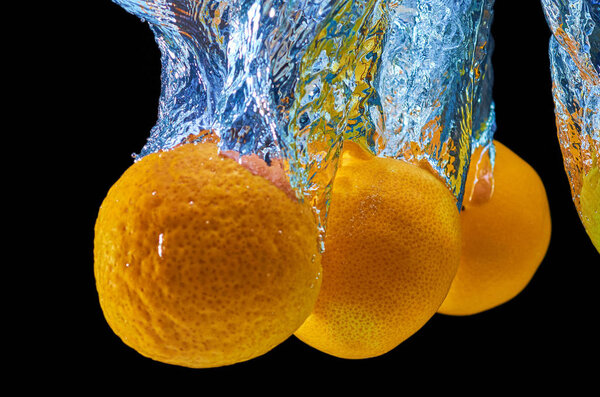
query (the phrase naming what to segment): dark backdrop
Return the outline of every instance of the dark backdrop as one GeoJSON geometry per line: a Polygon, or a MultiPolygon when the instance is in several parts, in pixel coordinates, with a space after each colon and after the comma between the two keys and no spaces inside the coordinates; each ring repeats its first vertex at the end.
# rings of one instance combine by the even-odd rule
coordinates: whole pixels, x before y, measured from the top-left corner
{"type": "Polygon", "coordinates": [[[72,211],[69,215],[70,235],[57,246],[69,249],[69,260],[61,265],[69,283],[56,285],[61,297],[62,321],[53,320],[52,327],[63,337],[46,342],[66,361],[46,366],[63,375],[55,378],[65,384],[78,379],[86,380],[88,385],[114,387],[171,385],[206,394],[213,384],[222,392],[233,386],[256,387],[265,391],[280,380],[279,392],[286,395],[293,389],[317,392],[329,384],[334,390],[366,384],[372,386],[390,384],[393,391],[404,392],[409,384],[418,382],[426,391],[440,384],[448,390],[460,391],[480,381],[485,387],[483,393],[503,385],[518,385],[522,379],[538,386],[561,383],[586,384],[594,373],[586,360],[596,361],[598,352],[598,327],[595,323],[600,257],[586,235],[573,205],[556,135],[548,54],[549,31],[539,1],[518,2],[497,1],[493,30],[496,46],[493,59],[495,71],[494,99],[496,103],[498,128],[496,137],[532,165],[540,175],[547,189],[553,222],[552,240],[546,257],[530,284],[518,297],[497,308],[471,317],[453,317],[437,315],[418,332],[390,353],[374,359],[353,361],[328,356],[305,345],[293,337],[262,357],[229,367],[205,370],[196,370],[162,364],[143,357],[125,345],[111,332],[100,311],[93,276],[93,227],[99,206],[109,188],[132,162],[131,154],[140,151],[156,119],[160,85],[160,55],[149,27],[108,0],[90,2],[82,16],[65,28],[77,30],[81,43],[64,43],[77,57],[77,63],[63,66],[71,84],[70,105],[77,115],[70,119],[68,135],[79,146],[56,160],[63,167],[61,175],[74,194],[63,200],[72,211]]]}

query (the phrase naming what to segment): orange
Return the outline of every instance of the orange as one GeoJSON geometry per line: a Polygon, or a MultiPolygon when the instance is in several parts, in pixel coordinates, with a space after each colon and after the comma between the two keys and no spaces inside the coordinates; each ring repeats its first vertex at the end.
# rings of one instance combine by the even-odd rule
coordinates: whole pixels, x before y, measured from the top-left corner
{"type": "Polygon", "coordinates": [[[100,208],[95,228],[94,269],[100,305],[110,327],[126,344],[145,356],[165,363],[196,368],[228,365],[251,359],[267,352],[292,335],[313,309],[322,281],[317,227],[311,208],[294,200],[268,180],[252,173],[232,159],[219,155],[216,144],[184,144],[171,150],[148,155],[132,165],[110,189],[100,208]]]}
{"type": "Polygon", "coordinates": [[[375,157],[362,150],[357,144],[347,141],[344,146],[341,162],[333,183],[322,259],[323,271],[323,283],[314,311],[295,333],[300,340],[325,353],[342,358],[357,359],[379,356],[393,349],[421,328],[436,312],[447,293],[459,263],[460,253],[460,220],[455,198],[441,181],[426,170],[396,159],[375,157]]]}
{"type": "Polygon", "coordinates": [[[597,160],[595,160],[593,166],[584,177],[580,194],[581,220],[590,238],[596,249],[600,252],[600,172],[597,160]]]}
{"type": "Polygon", "coordinates": [[[495,164],[493,172],[493,189],[490,197],[483,200],[477,198],[477,188],[473,197],[469,200],[476,174],[476,161],[481,153],[481,148],[475,151],[468,174],[461,218],[463,241],[460,265],[447,297],[440,308],[439,313],[454,315],[470,315],[490,309],[510,300],[520,293],[530,281],[544,258],[550,241],[551,229],[550,211],[545,189],[540,177],[532,167],[500,142],[494,141],[496,151],[495,164]]]}

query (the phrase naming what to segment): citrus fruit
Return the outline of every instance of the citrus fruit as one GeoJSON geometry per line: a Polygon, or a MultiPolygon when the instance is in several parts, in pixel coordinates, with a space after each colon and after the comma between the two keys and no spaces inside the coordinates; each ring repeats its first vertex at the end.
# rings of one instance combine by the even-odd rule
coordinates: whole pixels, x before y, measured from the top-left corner
{"type": "Polygon", "coordinates": [[[435,313],[445,297],[458,266],[460,255],[460,220],[455,198],[441,181],[426,170],[399,160],[372,156],[350,140],[344,143],[340,166],[333,182],[322,260],[323,270],[323,284],[313,312],[294,334],[303,342],[325,353],[342,358],[359,359],[378,356],[390,351],[421,328],[435,313]]]}
{"type": "MultiPolygon", "coordinates": [[[[475,314],[495,307],[510,300],[520,293],[530,281],[544,258],[550,241],[551,225],[549,205],[544,185],[535,170],[526,162],[500,142],[494,141],[496,152],[495,163],[493,171],[493,191],[487,200],[476,200],[476,195],[470,200],[466,193],[460,217],[462,226],[462,251],[460,265],[447,297],[439,309],[440,313],[452,315],[466,315],[475,314]]],[[[476,173],[476,161],[472,160],[467,179],[465,192],[473,192],[476,173]]],[[[472,158],[478,159],[482,149],[478,148],[472,158]]]]}
{"type": "Polygon", "coordinates": [[[321,282],[321,270],[317,227],[311,208],[291,198],[267,179],[254,174],[232,159],[219,155],[216,144],[184,144],[174,149],[148,155],[132,165],[110,189],[100,208],[95,228],[94,251],[96,285],[102,311],[110,327],[126,344],[145,356],[164,363],[197,368],[229,365],[262,355],[292,335],[310,313],[316,300],[321,282]]]}
{"type": "Polygon", "coordinates": [[[593,166],[584,177],[580,194],[581,219],[586,230],[592,242],[598,251],[600,253],[600,171],[598,167],[597,161],[595,161],[593,166]]]}

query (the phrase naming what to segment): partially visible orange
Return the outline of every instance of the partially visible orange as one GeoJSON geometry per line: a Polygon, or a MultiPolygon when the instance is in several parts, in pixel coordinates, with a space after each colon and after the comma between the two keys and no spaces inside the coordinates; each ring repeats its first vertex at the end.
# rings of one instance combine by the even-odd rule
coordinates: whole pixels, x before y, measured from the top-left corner
{"type": "Polygon", "coordinates": [[[94,270],[101,308],[110,327],[126,344],[145,356],[166,363],[189,367],[212,367],[233,364],[262,355],[288,338],[302,323],[313,309],[322,281],[317,226],[310,207],[291,198],[274,184],[279,179],[271,174],[270,180],[258,175],[262,172],[257,159],[251,160],[253,173],[232,159],[219,155],[216,144],[184,144],[171,150],[148,155],[132,165],[111,188],[101,206],[95,227],[94,270]]]}
{"type": "Polygon", "coordinates": [[[342,358],[357,359],[379,356],[393,349],[420,329],[436,312],[446,295],[458,266],[460,255],[460,220],[455,198],[441,181],[426,170],[399,160],[371,156],[350,140],[344,143],[341,163],[333,183],[322,259],[323,271],[323,283],[314,311],[295,333],[300,340],[325,353],[342,358]]]}
{"type": "Polygon", "coordinates": [[[583,179],[580,195],[581,219],[586,231],[592,242],[600,254],[600,171],[598,161],[596,158],[593,165],[583,179]]]}
{"type": "Polygon", "coordinates": [[[476,175],[476,162],[481,152],[481,148],[475,151],[466,183],[464,206],[460,216],[462,227],[462,250],[460,266],[447,296],[439,310],[440,313],[452,315],[468,315],[478,313],[500,305],[510,300],[519,294],[531,280],[545,256],[551,236],[551,220],[548,200],[542,180],[532,167],[508,148],[498,141],[494,141],[496,153],[491,197],[483,193],[475,186],[475,194],[471,196],[476,175]]]}

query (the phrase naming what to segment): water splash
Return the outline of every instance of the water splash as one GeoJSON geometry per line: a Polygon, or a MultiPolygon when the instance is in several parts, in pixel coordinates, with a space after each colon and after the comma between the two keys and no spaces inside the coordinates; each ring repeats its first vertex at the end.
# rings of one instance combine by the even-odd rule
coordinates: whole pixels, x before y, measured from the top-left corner
{"type": "MultiPolygon", "coordinates": [[[[472,152],[478,147],[491,147],[496,125],[492,96],[493,74],[491,59],[493,41],[490,33],[494,1],[465,1],[459,2],[440,0],[434,1],[407,0],[390,7],[390,21],[389,41],[382,56],[380,91],[386,120],[385,133],[388,141],[380,154],[416,162],[426,161],[439,174],[443,177],[461,205],[466,178],[472,152]]],[[[493,167],[494,153],[493,149],[488,151],[489,159],[493,167]]]]}
{"type": "Polygon", "coordinates": [[[158,0],[154,1],[114,0],[128,11],[147,21],[154,33],[162,55],[162,87],[158,121],[140,155],[175,146],[190,136],[218,136],[222,149],[238,151],[242,154],[256,153],[264,157],[271,155],[279,157],[285,149],[280,138],[286,126],[287,111],[292,102],[298,67],[306,44],[311,40],[318,22],[326,16],[332,1],[249,1],[158,0]]]}
{"type": "Polygon", "coordinates": [[[295,136],[308,136],[313,149],[304,154],[304,164],[311,162],[311,155],[317,157],[312,186],[319,190],[327,187],[335,172],[337,157],[344,140],[351,139],[376,155],[398,158],[417,163],[426,162],[444,179],[455,196],[460,207],[472,152],[478,147],[485,147],[485,160],[493,167],[494,159],[493,136],[496,126],[492,96],[493,74],[491,62],[493,43],[490,32],[494,0],[465,2],[407,0],[400,1],[340,1],[330,19],[305,54],[290,128],[295,136]]]}
{"type": "MultiPolygon", "coordinates": [[[[442,178],[456,197],[460,209],[471,152],[478,146],[490,147],[495,127],[494,107],[491,96],[492,80],[491,53],[493,45],[489,30],[492,19],[493,0],[452,1],[446,0],[272,0],[268,1],[246,0],[219,1],[201,0],[112,0],[130,12],[149,23],[162,54],[162,85],[158,119],[138,157],[190,141],[215,141],[223,151],[257,155],[271,165],[272,159],[280,159],[298,198],[311,201],[322,222],[326,217],[329,190],[336,171],[339,156],[344,140],[353,140],[372,153],[430,165],[442,178]]],[[[493,165],[493,146],[487,158],[493,165]]]]}

